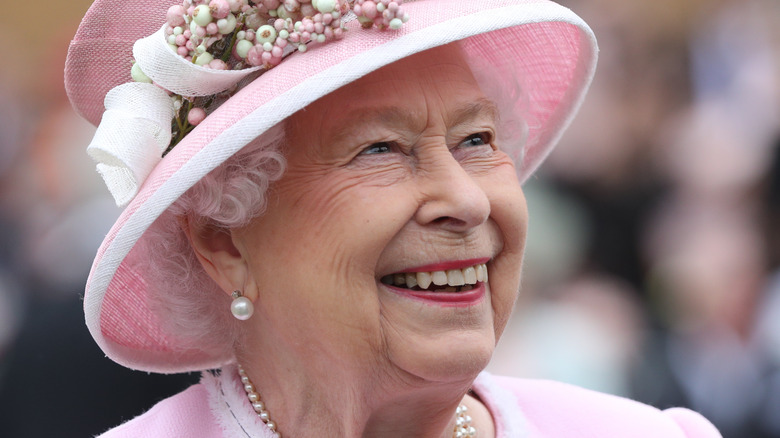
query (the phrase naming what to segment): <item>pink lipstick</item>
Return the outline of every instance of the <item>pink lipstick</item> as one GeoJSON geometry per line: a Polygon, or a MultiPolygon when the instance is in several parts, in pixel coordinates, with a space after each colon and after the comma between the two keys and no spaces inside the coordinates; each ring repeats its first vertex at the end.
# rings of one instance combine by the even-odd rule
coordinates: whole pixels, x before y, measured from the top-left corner
{"type": "Polygon", "coordinates": [[[485,283],[479,282],[471,290],[459,292],[430,291],[426,290],[416,290],[398,287],[386,284],[381,284],[393,292],[416,300],[425,302],[429,304],[447,307],[468,307],[478,304],[484,297],[486,290],[485,283]]]}

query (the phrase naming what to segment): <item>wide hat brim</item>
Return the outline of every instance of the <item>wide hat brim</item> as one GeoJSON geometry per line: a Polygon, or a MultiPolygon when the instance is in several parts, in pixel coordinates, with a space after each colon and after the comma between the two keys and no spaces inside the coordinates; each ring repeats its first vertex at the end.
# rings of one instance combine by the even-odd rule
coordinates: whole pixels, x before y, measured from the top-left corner
{"type": "MultiPolygon", "coordinates": [[[[194,348],[186,348],[176,337],[165,331],[156,314],[151,311],[146,298],[151,294],[162,293],[146,275],[144,233],[165,210],[201,178],[267,130],[315,100],[379,68],[416,53],[459,40],[472,66],[479,66],[478,79],[491,81],[492,89],[511,89],[519,79],[524,98],[498,96],[516,109],[527,123],[527,136],[523,144],[509,145],[509,154],[518,159],[518,175],[524,181],[546,157],[581,104],[595,70],[597,51],[596,39],[588,26],[570,10],[547,0],[486,0],[463,2],[420,0],[403,5],[411,18],[400,31],[359,30],[357,21],[349,22],[345,38],[286,58],[281,64],[252,82],[212,113],[157,165],[109,232],[98,251],[87,283],[84,304],[87,325],[94,339],[109,358],[129,368],[160,373],[183,372],[215,368],[233,360],[194,348]]],[[[139,1],[97,0],[88,11],[70,47],[66,70],[66,89],[76,110],[95,125],[104,111],[102,100],[110,88],[130,81],[133,42],[161,28],[170,0],[157,4],[139,1]]]]}

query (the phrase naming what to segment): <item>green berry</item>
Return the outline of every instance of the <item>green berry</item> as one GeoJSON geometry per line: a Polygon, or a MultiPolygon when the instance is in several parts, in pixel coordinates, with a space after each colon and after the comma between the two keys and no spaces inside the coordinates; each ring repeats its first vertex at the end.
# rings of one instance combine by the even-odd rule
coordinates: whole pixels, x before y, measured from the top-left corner
{"type": "Polygon", "coordinates": [[[246,58],[249,51],[254,45],[253,43],[247,40],[241,40],[236,43],[236,52],[238,56],[242,58],[246,58]]]}
{"type": "Polygon", "coordinates": [[[290,13],[284,6],[283,4],[276,9],[277,15],[278,17],[283,19],[292,18],[291,14],[290,13]]]}
{"type": "Polygon", "coordinates": [[[257,29],[255,39],[258,44],[272,43],[276,40],[277,34],[276,30],[273,26],[269,25],[262,25],[257,29]]]}
{"type": "Polygon", "coordinates": [[[200,54],[196,57],[195,62],[196,64],[201,66],[209,64],[209,63],[214,60],[213,56],[210,53],[206,52],[201,54],[200,54]]]}
{"type": "Polygon", "coordinates": [[[203,27],[207,26],[208,24],[212,22],[212,16],[208,5],[201,5],[196,7],[193,14],[193,18],[194,22],[203,27]]]}
{"type": "Polygon", "coordinates": [[[322,13],[331,13],[335,9],[336,5],[336,0],[317,0],[316,5],[314,1],[312,3],[315,9],[316,9],[322,13]]]}
{"type": "Polygon", "coordinates": [[[137,62],[132,65],[131,71],[131,75],[132,79],[136,82],[147,83],[152,83],[153,81],[141,70],[140,66],[137,62]]]}

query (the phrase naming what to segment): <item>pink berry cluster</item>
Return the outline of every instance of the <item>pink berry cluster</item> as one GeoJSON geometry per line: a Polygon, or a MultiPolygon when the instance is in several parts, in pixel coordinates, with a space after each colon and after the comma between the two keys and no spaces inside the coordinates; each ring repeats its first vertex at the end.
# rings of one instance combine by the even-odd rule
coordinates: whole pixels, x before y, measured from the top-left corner
{"type": "Polygon", "coordinates": [[[267,69],[279,64],[284,56],[294,49],[303,52],[309,43],[321,43],[341,37],[344,31],[342,17],[353,8],[363,27],[372,27],[398,29],[408,20],[408,15],[403,12],[400,6],[403,0],[191,0],[184,0],[182,4],[169,7],[164,32],[169,44],[180,56],[199,65],[220,70],[250,66],[262,66],[267,69]]]}
{"type": "Polygon", "coordinates": [[[391,29],[399,29],[407,22],[409,18],[408,14],[403,11],[401,7],[403,0],[355,0],[353,7],[353,11],[364,28],[370,28],[374,26],[380,29],[390,28],[391,29]]]}
{"type": "MultiPolygon", "coordinates": [[[[269,69],[279,64],[285,56],[295,51],[305,52],[309,43],[324,43],[341,37],[345,31],[344,16],[352,10],[364,28],[399,29],[410,18],[401,8],[402,0],[182,0],[182,3],[169,7],[163,32],[171,49],[185,59],[197,65],[217,70],[237,70],[257,66],[269,69]]],[[[172,124],[174,135],[169,150],[206,117],[206,109],[225,99],[216,96],[195,98],[172,95],[177,115],[172,124]]],[[[151,82],[135,63],[132,72],[133,78],[138,81],[151,82]]]]}

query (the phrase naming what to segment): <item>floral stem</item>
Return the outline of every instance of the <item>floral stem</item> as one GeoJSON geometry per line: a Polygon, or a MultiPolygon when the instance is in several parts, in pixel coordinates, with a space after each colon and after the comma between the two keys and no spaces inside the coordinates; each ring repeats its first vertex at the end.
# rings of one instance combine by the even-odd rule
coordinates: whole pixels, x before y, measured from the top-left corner
{"type": "Polygon", "coordinates": [[[245,25],[245,16],[242,14],[240,17],[239,21],[234,30],[231,34],[230,42],[227,48],[223,54],[222,53],[221,59],[223,62],[227,62],[232,54],[233,48],[237,40],[237,35],[239,31],[244,29],[245,25]]]}
{"type": "Polygon", "coordinates": [[[176,135],[172,139],[169,145],[163,153],[163,157],[169,153],[194,127],[188,122],[187,118],[189,111],[193,108],[194,102],[186,98],[187,104],[185,111],[180,111],[174,119],[176,126],[176,135]]]}

